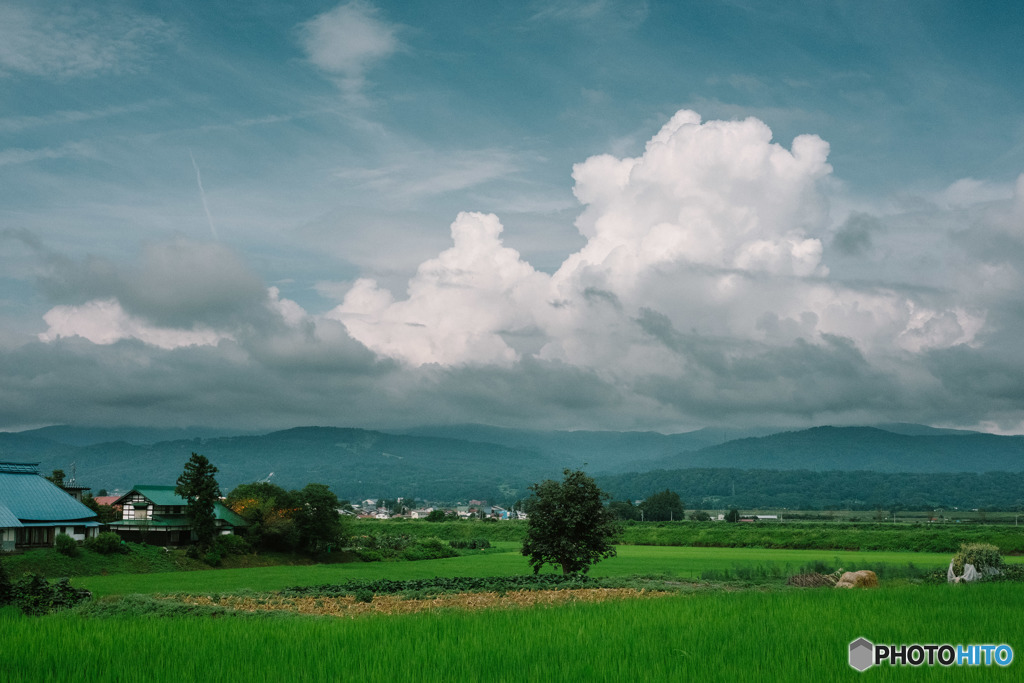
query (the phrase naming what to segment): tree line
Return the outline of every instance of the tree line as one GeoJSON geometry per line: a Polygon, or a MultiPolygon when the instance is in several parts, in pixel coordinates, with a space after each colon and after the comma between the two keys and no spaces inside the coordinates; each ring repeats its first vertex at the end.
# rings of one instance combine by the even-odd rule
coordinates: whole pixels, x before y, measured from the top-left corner
{"type": "Polygon", "coordinates": [[[601,487],[618,500],[640,500],[664,490],[675,491],[694,508],[714,509],[743,508],[784,508],[810,510],[833,509],[870,510],[879,508],[894,509],[982,508],[992,510],[1024,510],[1024,473],[1006,472],[974,473],[904,473],[898,474],[864,471],[830,471],[715,468],[693,468],[600,476],[596,478],[601,487]]]}

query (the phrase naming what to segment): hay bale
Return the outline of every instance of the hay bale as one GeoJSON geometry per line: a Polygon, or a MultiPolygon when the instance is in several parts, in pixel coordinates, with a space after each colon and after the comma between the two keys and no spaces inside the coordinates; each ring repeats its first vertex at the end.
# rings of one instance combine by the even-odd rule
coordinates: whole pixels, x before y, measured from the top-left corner
{"type": "Polygon", "coordinates": [[[876,573],[868,569],[858,571],[844,573],[835,586],[837,588],[877,588],[879,584],[876,573]]]}

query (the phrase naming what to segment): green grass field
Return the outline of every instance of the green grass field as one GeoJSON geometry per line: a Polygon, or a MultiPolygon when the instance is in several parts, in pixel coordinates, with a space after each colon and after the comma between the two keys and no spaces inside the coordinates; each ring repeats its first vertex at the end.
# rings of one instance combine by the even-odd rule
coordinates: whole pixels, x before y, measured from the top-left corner
{"type": "MultiPolygon", "coordinates": [[[[288,586],[337,583],[349,579],[369,579],[378,578],[411,579],[439,576],[477,576],[527,574],[530,570],[516,542],[495,542],[500,551],[460,557],[410,562],[353,563],[329,565],[289,566],[83,577],[73,579],[73,585],[90,590],[97,596],[117,594],[191,592],[197,593],[277,590],[288,586]]],[[[906,566],[909,562],[921,568],[944,568],[949,562],[950,554],[891,552],[856,552],[817,550],[774,550],[754,548],[693,548],[669,546],[618,546],[618,556],[602,561],[590,571],[595,576],[665,575],[685,580],[698,580],[707,572],[735,572],[741,568],[760,568],[769,573],[774,569],[781,576],[797,573],[801,567],[817,562],[850,569],[906,566]]],[[[1015,557],[1008,560],[1024,562],[1024,557],[1015,557]]]]}
{"type": "MultiPolygon", "coordinates": [[[[661,546],[618,546],[619,555],[595,565],[591,573],[597,577],[664,576],[688,582],[711,572],[742,578],[742,569],[755,570],[753,581],[705,584],[668,597],[477,611],[441,610],[419,614],[362,616],[354,619],[276,614],[269,616],[142,616],[127,609],[127,616],[84,616],[72,611],[29,619],[13,608],[0,609],[0,631],[5,657],[0,681],[130,681],[143,676],[153,682],[253,680],[514,681],[739,681],[814,681],[931,679],[961,681],[1019,679],[1020,661],[1008,667],[899,668],[881,667],[859,674],[847,665],[848,643],[862,636],[876,643],[1008,644],[1024,657],[1024,586],[1013,583],[949,586],[885,579],[888,567],[945,568],[949,553],[869,552],[661,546]],[[784,588],[782,578],[816,562],[853,569],[881,569],[882,587],[874,591],[784,588]]],[[[91,590],[98,600],[119,600],[116,595],[133,594],[267,592],[295,585],[332,584],[354,579],[513,575],[530,573],[516,541],[498,541],[491,551],[438,560],[265,567],[78,577],[72,583],[91,590]]]]}
{"type": "Polygon", "coordinates": [[[956,667],[948,670],[877,667],[861,675],[847,666],[847,643],[862,636],[876,643],[1008,643],[1019,652],[1024,645],[1024,624],[1018,617],[1024,605],[1024,591],[1012,583],[968,586],[902,586],[869,591],[816,590],[709,592],[655,599],[481,612],[445,612],[353,619],[160,618],[124,619],[84,619],[68,612],[30,620],[9,609],[0,611],[0,632],[5,646],[4,679],[13,683],[33,681],[198,681],[332,681],[355,680],[410,681],[810,681],[940,679],[945,680],[1019,680],[1019,661],[1005,669],[956,667]]]}

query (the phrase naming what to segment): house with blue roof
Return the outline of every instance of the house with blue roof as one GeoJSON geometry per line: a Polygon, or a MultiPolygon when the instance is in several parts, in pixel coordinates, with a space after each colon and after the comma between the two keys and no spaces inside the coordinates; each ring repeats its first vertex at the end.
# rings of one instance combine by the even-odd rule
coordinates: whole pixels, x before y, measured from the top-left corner
{"type": "Polygon", "coordinates": [[[39,474],[37,463],[0,462],[0,550],[7,552],[29,548],[50,547],[54,545],[57,534],[64,533],[79,541],[98,535],[100,525],[94,512],[61,488],[39,474]]]}
{"type": "MultiPolygon", "coordinates": [[[[114,506],[121,506],[122,518],[107,525],[126,541],[168,546],[188,545],[192,540],[191,526],[187,514],[187,501],[176,494],[174,486],[137,485],[114,502],[114,506]]],[[[213,507],[218,535],[229,535],[248,525],[247,521],[218,500],[213,507]]]]}

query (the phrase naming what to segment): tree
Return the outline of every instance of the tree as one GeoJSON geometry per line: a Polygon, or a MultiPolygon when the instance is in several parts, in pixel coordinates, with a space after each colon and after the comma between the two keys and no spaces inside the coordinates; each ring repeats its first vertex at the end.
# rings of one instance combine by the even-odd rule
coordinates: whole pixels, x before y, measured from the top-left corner
{"type": "Polygon", "coordinates": [[[726,522],[735,523],[739,521],[739,514],[738,509],[734,508],[726,512],[725,519],[726,522]]]}
{"type": "Polygon", "coordinates": [[[340,503],[335,494],[324,484],[310,483],[297,493],[297,509],[294,517],[300,545],[304,549],[312,553],[329,552],[332,546],[342,543],[347,535],[347,517],[345,522],[338,510],[340,503]]]}
{"type": "Polygon", "coordinates": [[[641,520],[641,510],[630,501],[625,501],[612,501],[608,507],[610,512],[619,520],[641,520]]]}
{"type": "Polygon", "coordinates": [[[443,509],[438,508],[433,510],[425,517],[426,521],[433,522],[442,522],[446,520],[447,516],[443,509]]]}
{"type": "Polygon", "coordinates": [[[207,550],[212,545],[216,532],[215,505],[221,494],[218,484],[214,476],[218,471],[205,456],[193,452],[182,473],[177,480],[175,494],[187,500],[187,515],[197,544],[201,550],[207,550]]]}
{"type": "Polygon", "coordinates": [[[253,545],[267,549],[294,550],[298,544],[298,536],[293,518],[298,509],[298,491],[287,491],[281,487],[268,482],[255,482],[239,485],[228,494],[225,500],[226,505],[249,522],[250,526],[246,530],[246,534],[253,545]]]}
{"type": "Polygon", "coordinates": [[[666,489],[665,491],[651,495],[639,505],[646,521],[658,521],[683,520],[685,511],[684,504],[677,493],[666,489]]]}
{"type": "Polygon", "coordinates": [[[64,481],[65,477],[65,472],[61,469],[54,469],[50,475],[45,478],[51,482],[58,486],[63,486],[64,481]]]}
{"type": "Polygon", "coordinates": [[[529,558],[529,564],[537,574],[545,563],[561,566],[564,574],[588,571],[590,566],[604,558],[615,556],[616,552],[612,541],[620,531],[613,516],[602,503],[610,496],[599,489],[593,479],[582,472],[565,469],[563,482],[548,480],[528,487],[534,494],[527,502],[527,529],[521,552],[529,558]]]}

